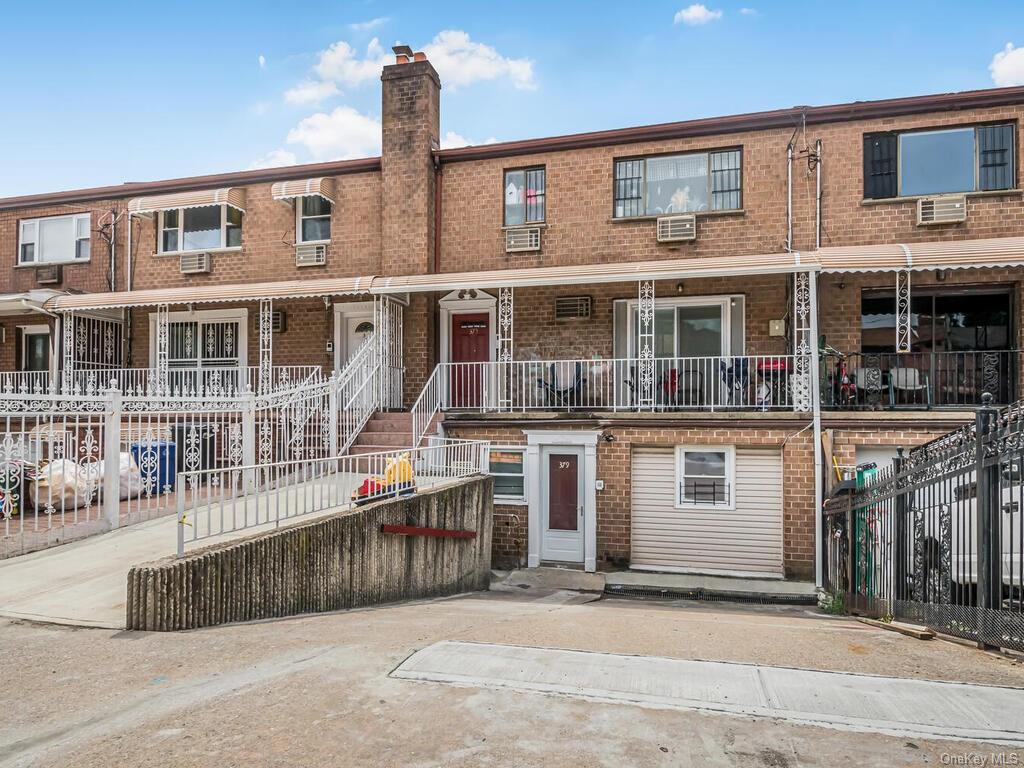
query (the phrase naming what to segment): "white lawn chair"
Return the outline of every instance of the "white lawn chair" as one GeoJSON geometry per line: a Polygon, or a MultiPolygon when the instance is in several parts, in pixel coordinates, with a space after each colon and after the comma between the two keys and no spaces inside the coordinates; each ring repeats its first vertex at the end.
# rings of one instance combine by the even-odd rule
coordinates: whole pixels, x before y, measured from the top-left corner
{"type": "Polygon", "coordinates": [[[904,393],[909,395],[911,403],[920,403],[920,392],[925,392],[925,403],[929,408],[932,404],[932,396],[931,387],[927,374],[915,368],[892,368],[889,372],[890,403],[897,405],[899,393],[904,393]]]}

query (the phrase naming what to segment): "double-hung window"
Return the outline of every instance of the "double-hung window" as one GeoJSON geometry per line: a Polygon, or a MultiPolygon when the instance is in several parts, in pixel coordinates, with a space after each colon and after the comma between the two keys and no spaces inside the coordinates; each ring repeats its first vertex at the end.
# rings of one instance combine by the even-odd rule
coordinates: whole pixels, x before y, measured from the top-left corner
{"type": "Polygon", "coordinates": [[[1015,141],[1016,127],[1013,123],[920,131],[865,134],[863,153],[864,195],[865,199],[877,199],[1012,189],[1015,184],[1015,141]]]}
{"type": "Polygon", "coordinates": [[[617,160],[614,165],[613,212],[615,218],[654,216],[693,212],[739,210],[742,203],[742,164],[741,149],[617,160]]]}
{"type": "Polygon", "coordinates": [[[319,195],[306,195],[298,199],[296,207],[297,217],[297,242],[302,243],[311,243],[328,242],[331,238],[331,223],[332,205],[329,200],[319,195]]]}
{"type": "Polygon", "coordinates": [[[733,446],[678,446],[677,451],[677,505],[683,507],[702,507],[733,508],[734,464],[735,455],[733,446]]]}
{"type": "Polygon", "coordinates": [[[524,464],[525,450],[521,448],[491,448],[490,453],[490,472],[494,477],[494,490],[495,500],[499,502],[524,502],[526,498],[524,464]]]}
{"type": "Polygon", "coordinates": [[[21,220],[19,227],[18,263],[23,265],[32,264],[86,261],[90,259],[91,225],[90,213],[21,220]]]}
{"type": "Polygon", "coordinates": [[[242,227],[243,215],[240,210],[228,205],[212,205],[189,208],[164,210],[159,213],[158,232],[159,252],[168,254],[182,252],[211,250],[238,247],[242,245],[242,227]]]}
{"type": "Polygon", "coordinates": [[[545,167],[524,169],[506,170],[504,174],[504,226],[511,227],[545,222],[546,187],[545,180],[545,167]]]}

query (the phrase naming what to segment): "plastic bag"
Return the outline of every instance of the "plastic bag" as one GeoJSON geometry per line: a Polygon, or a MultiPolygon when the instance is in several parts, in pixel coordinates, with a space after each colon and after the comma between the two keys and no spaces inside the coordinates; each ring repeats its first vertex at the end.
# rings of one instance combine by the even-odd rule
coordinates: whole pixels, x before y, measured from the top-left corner
{"type": "Polygon", "coordinates": [[[36,481],[28,483],[29,499],[38,509],[50,506],[59,511],[92,504],[101,480],[101,469],[95,465],[80,465],[69,459],[58,459],[40,468],[36,474],[36,481]]]}

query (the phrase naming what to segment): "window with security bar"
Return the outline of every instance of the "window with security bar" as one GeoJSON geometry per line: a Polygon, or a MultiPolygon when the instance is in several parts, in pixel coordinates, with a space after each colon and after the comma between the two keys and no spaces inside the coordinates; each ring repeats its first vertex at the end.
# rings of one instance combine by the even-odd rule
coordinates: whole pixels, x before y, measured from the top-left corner
{"type": "Polygon", "coordinates": [[[742,205],[742,154],[740,149],[617,160],[614,166],[613,193],[614,197],[613,214],[615,218],[654,216],[711,211],[739,210],[742,205]]]}
{"type": "Polygon", "coordinates": [[[524,169],[506,170],[504,176],[504,227],[541,223],[545,222],[546,187],[545,167],[524,169]]]}
{"type": "Polygon", "coordinates": [[[178,321],[168,323],[168,367],[178,369],[212,367],[237,367],[240,363],[240,348],[239,323],[235,321],[178,321]]]}
{"type": "Polygon", "coordinates": [[[677,484],[678,490],[677,505],[683,507],[702,507],[733,508],[732,490],[734,483],[734,450],[732,446],[680,446],[677,450],[677,484]]]}

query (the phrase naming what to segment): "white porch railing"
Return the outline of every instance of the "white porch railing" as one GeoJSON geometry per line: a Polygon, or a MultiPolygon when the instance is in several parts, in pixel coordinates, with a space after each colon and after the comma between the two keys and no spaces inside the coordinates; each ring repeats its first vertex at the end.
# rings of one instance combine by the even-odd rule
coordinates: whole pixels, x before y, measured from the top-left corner
{"type": "Polygon", "coordinates": [[[336,387],[339,453],[346,453],[357,436],[374,412],[380,410],[384,397],[382,382],[382,365],[379,340],[376,333],[367,337],[354,356],[349,360],[337,381],[336,387]]]}
{"type": "MultiPolygon", "coordinates": [[[[44,393],[52,390],[66,394],[92,394],[107,390],[113,381],[115,388],[126,394],[147,395],[162,392],[156,368],[98,368],[74,370],[68,374],[60,374],[54,379],[46,372],[0,372],[0,393],[44,393]]],[[[247,391],[262,393],[258,366],[235,367],[172,368],[167,371],[166,393],[177,396],[194,397],[208,394],[216,396],[247,391]]],[[[323,378],[322,367],[313,365],[293,365],[289,366],[272,366],[270,385],[272,391],[323,378]]]]}
{"type": "Polygon", "coordinates": [[[291,519],[326,511],[340,511],[355,505],[414,493],[488,471],[489,442],[436,438],[426,447],[376,453],[203,470],[182,473],[180,480],[189,493],[178,494],[178,555],[183,555],[187,544],[266,525],[278,526],[291,519]]]}
{"type": "Polygon", "coordinates": [[[664,358],[652,360],[651,377],[647,382],[641,381],[642,362],[636,359],[537,360],[472,363],[447,363],[437,366],[414,409],[414,437],[422,434],[436,410],[507,411],[547,410],[552,411],[639,411],[646,400],[659,410],[775,410],[794,409],[794,355],[759,355],[664,358]]]}

